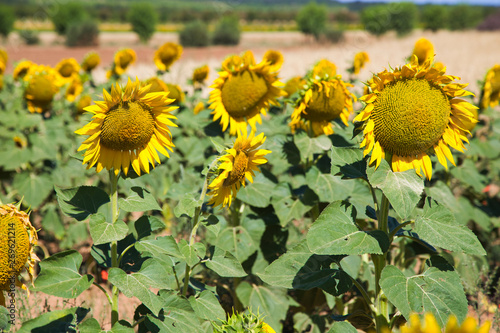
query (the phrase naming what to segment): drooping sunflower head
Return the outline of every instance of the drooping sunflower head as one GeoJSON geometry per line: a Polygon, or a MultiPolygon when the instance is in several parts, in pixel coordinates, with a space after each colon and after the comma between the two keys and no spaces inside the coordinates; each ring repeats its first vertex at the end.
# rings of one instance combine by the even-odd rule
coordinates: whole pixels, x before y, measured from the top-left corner
{"type": "Polygon", "coordinates": [[[481,109],[485,109],[489,107],[494,107],[499,104],[500,98],[500,64],[496,64],[491,68],[489,69],[486,75],[481,92],[481,96],[479,104],[481,109]]]}
{"type": "Polygon", "coordinates": [[[253,181],[254,171],[259,171],[258,166],[268,162],[264,156],[272,152],[271,151],[259,148],[265,141],[264,132],[255,137],[253,132],[247,137],[246,132],[241,133],[239,132],[236,140],[232,148],[226,150],[226,154],[219,158],[218,175],[207,188],[211,190],[209,194],[211,197],[208,204],[216,206],[222,205],[222,208],[226,206],[230,207],[232,200],[236,195],[241,185],[245,186],[245,179],[247,179],[252,183],[253,181]]]}
{"type": "Polygon", "coordinates": [[[136,61],[137,57],[136,52],[132,49],[128,48],[124,48],[116,52],[114,56],[114,60],[113,67],[112,71],[117,75],[121,75],[126,71],[128,67],[136,61]]]}
{"type": "Polygon", "coordinates": [[[193,83],[201,84],[205,83],[204,82],[208,77],[209,72],[209,68],[208,65],[203,65],[203,66],[196,68],[193,72],[192,79],[193,83]]]}
{"type": "Polygon", "coordinates": [[[14,80],[19,80],[24,78],[29,71],[32,66],[35,65],[32,61],[26,60],[22,61],[20,61],[16,66],[13,71],[13,76],[14,80]]]}
{"type": "Polygon", "coordinates": [[[66,99],[71,102],[75,101],[76,97],[77,97],[82,93],[83,89],[82,81],[81,80],[79,75],[75,73],[71,79],[71,80],[66,89],[65,96],[66,99]]]}
{"type": "Polygon", "coordinates": [[[87,169],[96,166],[96,171],[100,172],[103,168],[113,170],[116,175],[121,171],[127,176],[131,164],[135,172],[140,176],[142,172],[149,173],[150,163],[154,169],[156,163],[161,163],[160,158],[157,151],[169,158],[169,154],[165,148],[172,151],[173,144],[169,126],[177,127],[171,120],[177,118],[169,113],[177,108],[170,106],[173,100],[168,98],[165,92],[149,93],[150,85],[142,87],[139,80],[132,82],[130,78],[124,90],[117,84],[112,86],[111,94],[103,90],[104,101],[96,101],[94,105],[89,106],[84,109],[94,114],[91,122],[74,133],[90,136],[79,147],[78,151],[85,150],[83,164],[88,164],[87,169]]]}
{"type": "Polygon", "coordinates": [[[370,61],[369,57],[367,52],[362,51],[357,53],[354,58],[352,70],[353,72],[353,74],[359,74],[360,70],[364,67],[366,63],[370,61]]]}
{"type": "Polygon", "coordinates": [[[34,251],[34,247],[37,243],[38,237],[35,229],[30,223],[28,214],[12,204],[5,204],[0,206],[0,304],[3,299],[2,291],[8,291],[12,289],[14,285],[27,290],[27,287],[17,278],[25,267],[32,283],[33,280],[34,264],[38,259],[34,251]]]}
{"type": "Polygon", "coordinates": [[[318,136],[322,134],[329,135],[334,133],[333,128],[332,121],[339,118],[347,127],[348,123],[348,117],[353,111],[353,103],[356,98],[347,88],[353,86],[343,81],[339,75],[331,75],[335,65],[329,64],[325,61],[320,66],[316,65],[311,74],[307,77],[298,97],[295,101],[295,108],[289,124],[293,133],[300,128],[305,130],[312,136],[318,136]]]}
{"type": "Polygon", "coordinates": [[[76,60],[77,59],[71,58],[61,60],[56,66],[55,69],[63,79],[66,83],[71,81],[74,74],[78,74],[80,70],[80,66],[76,60]]]}
{"type": "Polygon", "coordinates": [[[300,76],[295,76],[288,80],[285,85],[283,89],[286,97],[289,97],[295,93],[303,88],[306,83],[306,80],[300,76]]]}
{"type": "Polygon", "coordinates": [[[32,66],[29,71],[29,72],[24,78],[27,82],[27,84],[24,93],[24,97],[27,103],[28,108],[31,113],[41,113],[50,109],[52,101],[55,95],[59,91],[60,83],[60,75],[51,68],[43,66],[32,66]]]}
{"type": "MultiPolygon", "coordinates": [[[[142,84],[143,86],[150,85],[150,89],[149,92],[169,92],[168,86],[167,85],[164,81],[159,78],[155,76],[148,79],[142,84]]],[[[170,96],[169,94],[169,98],[173,98],[170,96]]]]}
{"type": "Polygon", "coordinates": [[[313,67],[312,72],[312,77],[317,79],[321,79],[334,78],[336,75],[336,71],[337,69],[335,64],[326,59],[322,59],[313,67]]]}
{"type": "Polygon", "coordinates": [[[446,158],[455,165],[449,146],[461,151],[465,148],[463,143],[468,141],[466,137],[468,123],[475,122],[472,111],[476,107],[458,97],[473,95],[464,89],[468,84],[453,83],[458,77],[446,75],[444,71],[431,67],[429,61],[420,66],[418,60],[414,55],[410,63],[392,71],[386,70],[375,75],[371,85],[372,92],[359,98],[367,105],[354,120],[358,122],[363,122],[364,139],[360,146],[364,148],[364,155],[372,153],[370,163],[376,163],[376,168],[388,153],[391,157],[393,171],[403,171],[414,168],[420,176],[422,169],[425,176],[430,179],[432,175],[432,166],[429,155],[436,154],[440,163],[447,168],[446,158]]]}
{"type": "Polygon", "coordinates": [[[84,58],[82,62],[81,67],[85,72],[90,72],[96,68],[100,63],[101,60],[99,54],[93,51],[87,53],[84,58]]]}
{"type": "MultiPolygon", "coordinates": [[[[405,325],[401,327],[401,333],[440,333],[443,331],[432,313],[426,313],[423,323],[420,319],[419,315],[414,313],[410,316],[410,320],[405,325]]],[[[477,322],[473,317],[467,317],[461,325],[458,324],[456,317],[452,315],[449,318],[443,333],[452,333],[456,332],[465,333],[489,333],[491,324],[488,320],[480,327],[478,327],[477,322]]]]}
{"type": "Polygon", "coordinates": [[[412,56],[414,55],[418,58],[419,64],[419,65],[423,65],[427,60],[431,63],[432,63],[434,59],[434,48],[433,44],[427,39],[425,38],[421,38],[416,41],[416,42],[413,49],[412,56]]]}
{"type": "Polygon", "coordinates": [[[267,62],[270,67],[271,67],[271,71],[276,71],[280,69],[284,61],[284,58],[282,53],[278,51],[274,50],[267,50],[263,57],[263,62],[267,62]]]}
{"type": "Polygon", "coordinates": [[[179,104],[184,102],[185,98],[185,94],[182,89],[179,85],[172,84],[170,83],[166,83],[168,90],[169,92],[170,90],[169,98],[175,99],[173,103],[179,105],[179,104]]]}
{"type": "Polygon", "coordinates": [[[183,49],[181,45],[171,42],[167,42],[158,48],[155,53],[154,57],[154,61],[158,69],[162,71],[167,71],[174,62],[179,59],[182,54],[183,49]]]}
{"type": "Polygon", "coordinates": [[[267,109],[272,105],[278,105],[276,99],[284,93],[280,88],[282,84],[278,79],[278,72],[271,72],[271,68],[265,61],[255,65],[255,61],[251,51],[248,51],[241,56],[232,56],[223,61],[221,72],[211,87],[213,89],[210,93],[209,101],[210,105],[209,108],[213,109],[214,121],[220,119],[220,123],[224,132],[229,127],[230,135],[236,135],[238,131],[246,130],[247,124],[251,125],[252,130],[256,130],[256,123],[262,123],[261,115],[266,115],[267,109]]]}

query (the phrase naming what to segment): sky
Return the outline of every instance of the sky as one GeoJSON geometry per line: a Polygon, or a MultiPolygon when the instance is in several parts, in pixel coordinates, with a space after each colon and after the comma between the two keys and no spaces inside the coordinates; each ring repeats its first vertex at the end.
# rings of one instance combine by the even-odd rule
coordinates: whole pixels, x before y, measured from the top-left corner
{"type": "MultiPolygon", "coordinates": [[[[500,6],[500,0],[409,0],[417,4],[453,4],[466,3],[472,5],[483,5],[496,6],[500,6]]],[[[337,0],[337,1],[346,3],[347,2],[356,2],[356,1],[368,3],[373,2],[400,2],[396,0],[337,0]]]]}

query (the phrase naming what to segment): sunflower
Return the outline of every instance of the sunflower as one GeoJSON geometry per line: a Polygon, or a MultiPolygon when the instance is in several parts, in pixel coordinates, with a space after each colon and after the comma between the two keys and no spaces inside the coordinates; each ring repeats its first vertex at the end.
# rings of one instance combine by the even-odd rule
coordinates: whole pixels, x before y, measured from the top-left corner
{"type": "Polygon", "coordinates": [[[227,154],[220,157],[219,174],[211,183],[208,187],[211,191],[209,194],[211,197],[208,204],[216,206],[222,205],[222,208],[226,206],[230,207],[232,200],[236,195],[241,185],[245,186],[245,178],[253,182],[254,171],[259,171],[257,166],[268,162],[264,156],[272,152],[264,149],[258,149],[265,141],[264,132],[254,138],[254,131],[247,137],[245,130],[242,133],[238,132],[238,136],[232,148],[226,150],[227,154]]]}
{"type": "Polygon", "coordinates": [[[170,91],[169,97],[175,100],[174,101],[173,103],[178,104],[183,103],[185,99],[185,95],[183,91],[179,85],[172,84],[170,83],[166,83],[168,90],[169,91],[170,91]]]}
{"type": "Polygon", "coordinates": [[[77,74],[80,70],[80,66],[77,61],[73,58],[62,59],[56,66],[55,69],[59,74],[62,78],[65,83],[69,83],[72,79],[74,74],[77,74]]]}
{"type": "Polygon", "coordinates": [[[30,223],[28,214],[12,204],[0,205],[0,301],[0,305],[5,306],[5,299],[2,291],[10,291],[17,286],[27,290],[27,287],[17,278],[25,267],[32,283],[33,280],[34,265],[37,260],[39,260],[33,250],[34,247],[37,243],[37,234],[35,229],[30,223]]]}
{"type": "Polygon", "coordinates": [[[26,60],[19,62],[14,69],[13,74],[14,81],[15,80],[23,79],[29,71],[32,66],[36,66],[36,64],[31,61],[27,60],[26,60]]]}
{"type": "Polygon", "coordinates": [[[3,75],[0,75],[0,92],[2,90],[4,85],[3,80],[3,75]]]}
{"type": "Polygon", "coordinates": [[[343,81],[339,75],[335,75],[333,71],[335,67],[332,63],[321,61],[312,69],[312,78],[309,74],[303,89],[300,91],[299,96],[295,102],[295,108],[289,124],[293,132],[299,128],[306,130],[314,136],[318,136],[322,134],[329,135],[334,133],[331,121],[335,119],[340,119],[347,127],[349,115],[353,112],[353,102],[356,98],[347,88],[353,86],[343,81]]]}
{"type": "Polygon", "coordinates": [[[195,69],[193,72],[192,78],[193,84],[203,85],[205,80],[208,78],[209,70],[208,64],[195,69]]]}
{"type": "Polygon", "coordinates": [[[4,74],[6,69],[6,65],[3,61],[3,60],[0,59],[0,75],[3,75],[4,74]]]}
{"type": "MultiPolygon", "coordinates": [[[[155,76],[150,78],[141,84],[144,86],[149,85],[150,85],[149,93],[150,92],[169,92],[168,86],[167,85],[164,81],[159,78],[155,76]]],[[[173,98],[170,96],[169,94],[169,98],[173,98]]]]}
{"type": "Polygon", "coordinates": [[[419,65],[423,65],[428,59],[431,64],[433,62],[434,58],[434,47],[433,45],[428,39],[424,38],[420,38],[420,39],[416,41],[413,51],[412,55],[414,55],[418,58],[419,64],[419,65]]]}
{"type": "Polygon", "coordinates": [[[301,76],[295,76],[288,80],[285,85],[283,89],[286,97],[290,97],[292,95],[296,92],[302,89],[306,82],[301,76]]]}
{"type": "Polygon", "coordinates": [[[7,64],[8,60],[8,56],[7,52],[3,49],[0,49],[0,61],[1,61],[5,64],[7,64]]]}
{"type": "Polygon", "coordinates": [[[370,89],[372,92],[360,98],[367,105],[354,120],[363,123],[364,138],[361,144],[364,149],[364,156],[372,152],[370,163],[376,163],[377,168],[388,152],[393,171],[403,171],[414,168],[419,176],[421,168],[428,179],[432,177],[432,165],[428,154],[436,153],[440,163],[447,169],[446,159],[455,165],[449,146],[461,151],[465,148],[463,142],[467,142],[467,124],[474,122],[472,110],[477,108],[466,101],[455,97],[473,95],[469,92],[464,90],[466,84],[451,83],[459,77],[445,75],[445,71],[430,66],[429,58],[423,65],[419,65],[418,59],[414,56],[409,64],[405,65],[390,72],[386,70],[375,75],[370,89]]]}
{"type": "Polygon", "coordinates": [[[197,103],[193,110],[193,112],[196,116],[198,114],[205,109],[205,104],[201,101],[197,103]]]}
{"type": "MultiPolygon", "coordinates": [[[[436,319],[432,313],[425,313],[425,322],[422,328],[421,323],[418,314],[412,314],[408,323],[401,327],[401,333],[441,333],[442,331],[436,319]]],[[[445,333],[489,333],[491,323],[487,321],[478,329],[476,320],[472,317],[467,317],[464,321],[461,326],[458,323],[456,317],[452,315],[448,319],[444,332],[445,333]]]]}
{"type": "Polygon", "coordinates": [[[496,64],[490,69],[488,71],[485,78],[481,93],[481,96],[479,105],[481,109],[485,109],[488,107],[494,107],[499,104],[500,98],[500,65],[496,64]]]}
{"type": "Polygon", "coordinates": [[[68,101],[72,102],[82,93],[83,89],[82,81],[81,80],[79,75],[78,74],[74,74],[67,88],[65,93],[65,97],[68,101]]]}
{"type": "Polygon", "coordinates": [[[171,139],[171,133],[168,126],[176,126],[170,119],[177,119],[169,113],[177,108],[168,105],[173,101],[167,98],[167,93],[163,92],[149,93],[150,85],[140,88],[141,83],[137,78],[134,83],[129,79],[124,91],[117,83],[111,90],[111,94],[103,90],[104,101],[98,101],[93,105],[86,107],[85,110],[94,114],[91,122],[75,132],[81,135],[90,135],[79,147],[78,151],[86,150],[82,164],[88,164],[88,169],[96,165],[96,171],[100,172],[104,167],[108,170],[113,169],[117,176],[121,169],[126,176],[131,165],[137,175],[141,175],[141,170],[149,174],[150,162],[154,168],[156,162],[161,163],[157,151],[169,158],[169,154],[165,148],[171,151],[174,146],[171,139]]]}
{"type": "Polygon", "coordinates": [[[359,52],[355,55],[352,68],[352,73],[355,74],[359,74],[360,70],[364,67],[366,63],[370,61],[369,57],[367,52],[361,51],[363,52],[359,52]]]}
{"type": "Polygon", "coordinates": [[[28,144],[27,140],[23,137],[19,136],[14,136],[13,139],[14,143],[16,147],[22,149],[26,148],[28,144]]]}
{"type": "Polygon", "coordinates": [[[92,101],[92,99],[90,95],[82,95],[76,104],[76,108],[77,114],[82,114],[85,112],[85,108],[91,105],[92,101]]]}
{"type": "Polygon", "coordinates": [[[174,62],[179,59],[182,54],[183,49],[182,46],[172,42],[167,42],[158,48],[155,53],[154,57],[154,61],[158,69],[162,71],[167,71],[174,62]]]}
{"type": "Polygon", "coordinates": [[[124,48],[116,52],[114,56],[114,60],[112,72],[118,76],[123,74],[129,66],[135,62],[137,58],[136,52],[132,49],[128,48],[124,48]]]}
{"type": "Polygon", "coordinates": [[[81,65],[81,68],[86,72],[90,72],[94,69],[100,64],[100,59],[101,61],[99,54],[93,51],[89,52],[85,56],[81,65]]]}
{"type": "Polygon", "coordinates": [[[53,69],[47,66],[40,65],[30,67],[28,73],[24,78],[27,83],[24,93],[24,95],[28,108],[31,113],[41,113],[50,109],[52,101],[55,95],[59,90],[61,83],[60,75],[53,69]]]}
{"type": "Polygon", "coordinates": [[[279,87],[283,84],[277,78],[278,72],[271,72],[271,68],[266,61],[256,65],[252,51],[247,51],[241,57],[236,55],[228,58],[223,62],[221,71],[211,87],[213,89],[210,93],[209,102],[210,104],[209,108],[213,109],[214,121],[219,119],[224,132],[228,127],[231,135],[236,135],[238,130],[242,131],[246,130],[247,124],[250,124],[252,130],[256,130],[256,123],[261,123],[261,114],[265,115],[270,105],[278,105],[275,99],[284,94],[279,87]]]}
{"type": "Polygon", "coordinates": [[[280,69],[284,61],[284,58],[281,52],[274,50],[267,50],[263,57],[263,62],[267,62],[268,64],[271,68],[271,73],[275,69],[276,71],[280,69]]]}

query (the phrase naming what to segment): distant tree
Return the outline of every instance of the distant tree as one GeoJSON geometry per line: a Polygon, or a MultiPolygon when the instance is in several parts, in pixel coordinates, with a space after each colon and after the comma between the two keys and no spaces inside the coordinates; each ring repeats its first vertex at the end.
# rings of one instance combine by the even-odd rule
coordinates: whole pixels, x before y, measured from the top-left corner
{"type": "Polygon", "coordinates": [[[418,10],[417,6],[413,3],[407,2],[403,2],[399,3],[393,3],[386,5],[390,13],[390,28],[396,31],[399,36],[408,35],[415,27],[417,22],[418,14],[418,10]]]}
{"type": "Polygon", "coordinates": [[[378,36],[382,35],[388,31],[391,27],[391,16],[387,6],[385,5],[378,5],[374,6],[371,6],[364,9],[361,14],[361,20],[365,30],[374,35],[378,36]]]}
{"type": "Polygon", "coordinates": [[[420,21],[422,22],[423,28],[435,32],[441,29],[445,29],[448,25],[448,9],[444,6],[430,5],[426,5],[423,10],[420,21]]]}
{"type": "Polygon", "coordinates": [[[56,33],[60,35],[65,35],[69,26],[69,25],[77,23],[85,20],[88,16],[88,15],[81,3],[75,2],[70,2],[72,3],[62,4],[57,7],[57,11],[51,17],[52,22],[54,26],[56,33]]]}
{"type": "Polygon", "coordinates": [[[132,25],[132,29],[139,37],[143,43],[148,42],[156,30],[156,26],[158,19],[157,13],[154,7],[147,3],[138,3],[131,6],[129,10],[127,15],[128,21],[132,25]]]}
{"type": "Polygon", "coordinates": [[[297,24],[300,31],[307,35],[311,35],[318,39],[324,31],[325,31],[328,17],[327,8],[323,5],[319,5],[314,2],[311,2],[300,9],[296,19],[297,24]]]}
{"type": "Polygon", "coordinates": [[[14,11],[11,7],[2,5],[1,7],[0,5],[0,35],[7,37],[12,30],[14,25],[15,18],[14,11]]]}

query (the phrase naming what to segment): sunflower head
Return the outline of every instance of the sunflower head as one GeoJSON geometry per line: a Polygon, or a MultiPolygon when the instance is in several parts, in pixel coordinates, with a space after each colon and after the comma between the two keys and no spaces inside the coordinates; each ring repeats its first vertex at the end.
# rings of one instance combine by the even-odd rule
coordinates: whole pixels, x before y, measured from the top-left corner
{"type": "Polygon", "coordinates": [[[213,89],[210,93],[209,101],[210,105],[209,108],[213,109],[214,121],[219,119],[224,132],[229,126],[230,135],[236,135],[238,131],[246,130],[247,124],[250,124],[252,131],[256,129],[256,123],[262,123],[261,115],[265,115],[268,108],[272,105],[277,105],[276,99],[284,93],[280,88],[282,84],[277,77],[278,73],[275,71],[271,72],[271,67],[264,61],[256,65],[252,52],[248,51],[241,56],[232,56],[223,61],[221,72],[211,87],[213,89]]]}
{"type": "MultiPolygon", "coordinates": [[[[410,320],[405,325],[401,327],[401,333],[419,333],[442,332],[442,330],[433,314],[431,313],[426,313],[423,324],[421,321],[418,314],[413,313],[410,317],[410,320]]],[[[461,325],[458,324],[456,317],[452,315],[448,319],[444,332],[445,333],[452,333],[456,332],[465,333],[485,333],[489,332],[491,323],[487,321],[480,327],[477,326],[477,321],[472,317],[467,317],[461,325]]]]}
{"type": "Polygon", "coordinates": [[[179,85],[172,84],[168,83],[166,83],[168,91],[170,92],[169,97],[170,98],[174,99],[174,103],[178,105],[178,104],[183,103],[185,99],[185,95],[183,91],[179,85]]]}
{"type": "Polygon", "coordinates": [[[169,113],[177,108],[170,106],[173,100],[168,98],[166,92],[149,93],[150,85],[142,87],[139,80],[132,82],[130,78],[124,90],[117,84],[112,86],[111,94],[103,90],[104,101],[96,101],[94,105],[89,106],[84,109],[94,114],[91,122],[74,133],[90,136],[82,144],[78,150],[85,150],[83,164],[88,164],[87,169],[96,166],[96,171],[100,172],[103,168],[113,170],[116,175],[121,171],[127,176],[131,164],[135,172],[140,176],[142,172],[149,173],[151,163],[153,167],[161,162],[157,151],[169,158],[169,154],[165,148],[171,151],[173,146],[169,126],[176,126],[171,120],[176,118],[169,113]]]}
{"type": "Polygon", "coordinates": [[[192,80],[194,82],[192,83],[203,84],[204,82],[208,77],[209,72],[209,68],[208,65],[203,65],[203,66],[196,68],[193,72],[192,80]]]}
{"type": "Polygon", "coordinates": [[[137,57],[136,52],[132,49],[128,48],[124,48],[116,52],[114,56],[114,60],[112,72],[117,76],[121,75],[126,71],[128,67],[136,61],[137,57]]]}
{"type": "Polygon", "coordinates": [[[500,98],[500,64],[495,64],[492,68],[488,70],[483,85],[479,104],[481,109],[485,109],[489,107],[494,107],[499,104],[500,98]]]}
{"type": "Polygon", "coordinates": [[[14,143],[17,148],[22,149],[26,148],[28,144],[27,140],[23,137],[19,136],[14,136],[13,139],[14,143]]]}
{"type": "Polygon", "coordinates": [[[464,89],[467,85],[452,82],[459,77],[445,75],[444,71],[431,67],[429,61],[420,66],[418,60],[414,55],[410,64],[405,65],[390,72],[386,70],[375,75],[370,86],[372,92],[359,98],[367,105],[354,120],[363,123],[364,141],[360,144],[364,149],[364,155],[372,152],[370,163],[375,163],[377,168],[388,153],[394,171],[403,171],[414,168],[420,176],[422,171],[429,180],[432,175],[432,166],[429,155],[435,153],[440,163],[447,168],[446,159],[455,164],[449,146],[461,151],[465,148],[463,143],[468,141],[466,136],[468,123],[475,123],[472,110],[477,108],[466,101],[455,97],[473,95],[464,89]]]}
{"type": "MultiPolygon", "coordinates": [[[[150,89],[149,92],[169,92],[169,90],[167,85],[164,81],[159,78],[155,76],[148,79],[142,84],[143,86],[150,85],[150,89]]],[[[173,98],[170,95],[169,98],[173,98]]]]}
{"type": "Polygon", "coordinates": [[[357,53],[354,58],[352,70],[353,74],[359,74],[360,70],[364,67],[366,63],[370,61],[369,57],[367,52],[362,51],[357,53]]]}
{"type": "Polygon", "coordinates": [[[241,133],[239,132],[236,140],[232,148],[226,150],[226,154],[219,158],[220,163],[217,176],[207,188],[211,190],[209,194],[211,197],[208,203],[215,207],[221,205],[223,207],[231,205],[232,200],[236,195],[241,185],[245,186],[245,178],[253,182],[254,171],[259,171],[258,166],[268,162],[264,156],[272,152],[271,151],[259,148],[265,141],[264,132],[255,137],[253,132],[247,137],[246,132],[241,133]]]}
{"type": "Polygon", "coordinates": [[[63,79],[66,83],[71,81],[74,74],[78,74],[80,70],[80,66],[76,60],[77,59],[71,58],[61,60],[56,66],[55,69],[63,79]]]}
{"type": "Polygon", "coordinates": [[[281,52],[274,50],[267,50],[263,57],[263,62],[267,62],[270,67],[271,67],[271,71],[278,70],[280,69],[284,61],[284,58],[281,52]]]}
{"type": "Polygon", "coordinates": [[[86,111],[85,110],[86,107],[91,105],[92,101],[92,99],[90,95],[84,95],[82,96],[81,96],[76,104],[76,108],[77,114],[82,114],[86,111]]]}
{"type": "Polygon", "coordinates": [[[434,48],[433,44],[427,39],[425,38],[421,38],[416,41],[416,42],[413,49],[412,56],[414,55],[418,58],[419,64],[419,65],[423,65],[427,60],[431,63],[432,63],[434,59],[434,48]]]}
{"type": "Polygon", "coordinates": [[[99,65],[101,60],[99,54],[93,51],[89,52],[85,56],[81,65],[81,68],[86,72],[90,72],[94,69],[99,65]]]}
{"type": "Polygon", "coordinates": [[[36,66],[34,63],[28,60],[24,60],[19,62],[14,69],[13,74],[14,81],[15,80],[19,80],[24,78],[34,64],[36,66]]]}
{"type": "Polygon", "coordinates": [[[303,88],[307,81],[300,76],[295,76],[288,80],[285,85],[283,89],[286,97],[289,97],[295,93],[303,88]]]}
{"type": "Polygon", "coordinates": [[[181,45],[171,42],[167,42],[158,48],[155,53],[154,57],[154,61],[158,69],[162,71],[167,71],[174,62],[179,59],[182,54],[183,49],[181,45]]]}
{"type": "Polygon", "coordinates": [[[259,314],[255,315],[249,308],[248,313],[246,312],[235,313],[233,309],[233,315],[229,315],[227,320],[222,320],[221,324],[218,325],[212,322],[214,328],[213,332],[216,333],[234,332],[257,333],[276,333],[267,323],[265,323],[259,314]]]}
{"type": "Polygon", "coordinates": [[[7,52],[4,49],[0,49],[0,61],[4,63],[5,64],[7,64],[8,60],[8,56],[7,52]]]}
{"type": "Polygon", "coordinates": [[[322,59],[313,67],[312,72],[312,77],[315,78],[319,79],[330,78],[334,78],[336,75],[336,69],[337,69],[335,64],[326,59],[322,59]]]}
{"type": "Polygon", "coordinates": [[[65,96],[66,99],[71,102],[75,101],[76,97],[77,97],[82,93],[83,89],[82,81],[81,80],[79,75],[78,74],[74,74],[69,84],[66,89],[65,96]]]}
{"type": "Polygon", "coordinates": [[[30,68],[30,72],[23,78],[28,81],[25,90],[24,95],[28,108],[31,113],[41,113],[50,109],[51,104],[55,94],[59,91],[60,77],[53,69],[46,67],[38,66],[38,70],[34,70],[35,66],[30,68]]]}
{"type": "Polygon", "coordinates": [[[6,63],[4,63],[0,58],[0,75],[3,75],[5,73],[6,67],[6,63]]]}
{"type": "Polygon", "coordinates": [[[33,250],[38,241],[36,230],[30,223],[28,214],[12,204],[0,205],[0,293],[11,289],[11,284],[27,289],[26,286],[19,281],[18,277],[22,271],[26,268],[31,281],[33,281],[34,265],[38,259],[33,250]]]}

